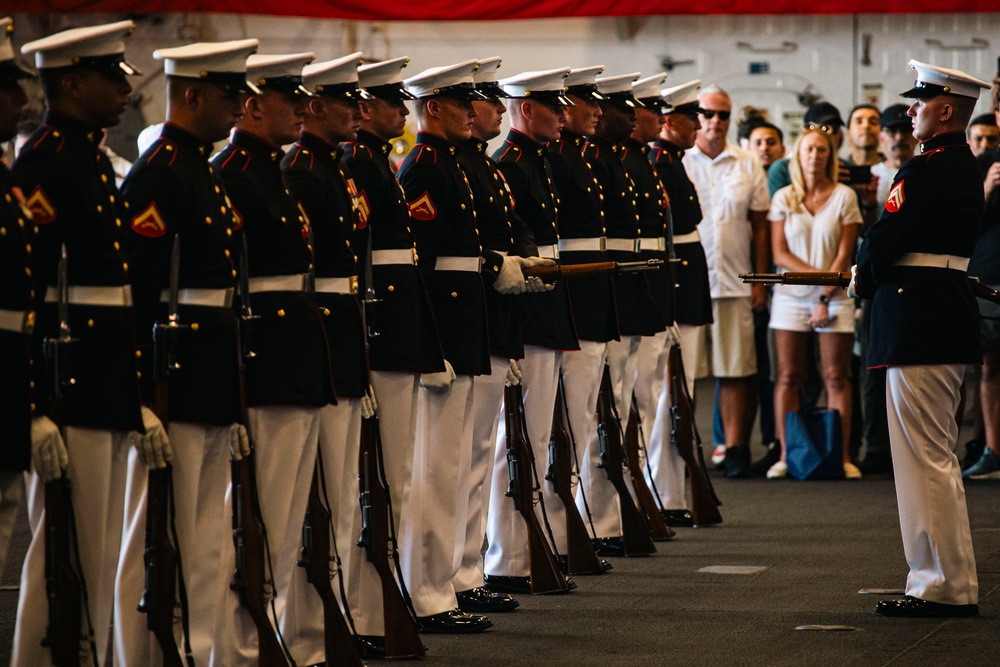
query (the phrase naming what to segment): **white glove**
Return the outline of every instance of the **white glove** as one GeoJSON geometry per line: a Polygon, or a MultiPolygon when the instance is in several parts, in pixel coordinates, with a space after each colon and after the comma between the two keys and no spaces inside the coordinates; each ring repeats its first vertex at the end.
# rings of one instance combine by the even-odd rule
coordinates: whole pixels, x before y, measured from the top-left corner
{"type": "Polygon", "coordinates": [[[33,467],[42,480],[46,482],[61,478],[63,469],[68,465],[68,453],[58,428],[52,420],[44,415],[32,418],[31,429],[31,459],[33,467]]]}
{"type": "Polygon", "coordinates": [[[134,431],[130,435],[133,445],[137,448],[140,458],[150,468],[165,468],[172,460],[172,452],[166,432],[159,418],[148,407],[142,406],[141,411],[145,435],[134,431]]]}
{"type": "Polygon", "coordinates": [[[498,276],[492,286],[501,294],[520,294],[525,292],[527,288],[525,277],[522,272],[521,267],[526,265],[526,259],[513,256],[505,256],[498,276]]]}
{"type": "Polygon", "coordinates": [[[421,387],[433,393],[443,393],[448,391],[452,382],[456,379],[456,375],[450,363],[444,359],[445,371],[434,373],[426,373],[421,375],[420,382],[421,387]]]}
{"type": "Polygon", "coordinates": [[[851,272],[851,278],[849,284],[847,288],[847,296],[850,298],[857,298],[856,290],[857,270],[857,265],[852,265],[850,272],[851,272]]]}
{"type": "Polygon", "coordinates": [[[510,359],[506,375],[506,384],[509,386],[516,386],[520,385],[522,377],[522,373],[515,359],[510,359]]]}
{"type": "Polygon", "coordinates": [[[666,349],[669,350],[671,346],[675,344],[680,345],[681,341],[681,337],[679,325],[675,322],[666,329],[667,339],[666,349]]]}
{"type": "Polygon", "coordinates": [[[239,461],[250,454],[250,447],[248,434],[245,426],[241,424],[235,423],[230,426],[230,434],[231,438],[230,442],[231,456],[231,460],[235,461],[239,461]]]}
{"type": "Polygon", "coordinates": [[[374,417],[378,408],[373,388],[370,384],[367,393],[361,399],[361,407],[362,417],[366,419],[374,417]]]}
{"type": "MultiPolygon", "coordinates": [[[[555,284],[547,284],[540,277],[531,276],[526,279],[526,292],[531,293],[548,292],[554,290],[555,284]]],[[[522,266],[526,267],[543,266],[551,266],[556,264],[555,260],[551,259],[546,259],[535,256],[535,257],[524,258],[522,266]]]]}

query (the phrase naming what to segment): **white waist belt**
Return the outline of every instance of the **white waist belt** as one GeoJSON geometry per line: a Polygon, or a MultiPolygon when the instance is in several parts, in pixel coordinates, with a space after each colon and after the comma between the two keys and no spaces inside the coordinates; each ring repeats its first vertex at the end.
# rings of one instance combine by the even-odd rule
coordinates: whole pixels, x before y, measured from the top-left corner
{"type": "Polygon", "coordinates": [[[34,323],[34,313],[31,311],[15,311],[0,309],[0,330],[18,333],[30,333],[34,323]]]}
{"type": "Polygon", "coordinates": [[[606,237],[598,237],[596,238],[559,239],[558,244],[558,250],[561,252],[586,251],[602,251],[606,250],[606,237]]]}
{"type": "Polygon", "coordinates": [[[692,243],[696,242],[700,242],[701,238],[699,233],[696,229],[695,231],[687,234],[677,235],[673,237],[673,241],[675,245],[680,244],[692,243]]]}
{"type": "Polygon", "coordinates": [[[663,237],[658,237],[654,238],[639,238],[638,241],[640,250],[653,251],[666,251],[666,239],[663,237]]]}
{"type": "Polygon", "coordinates": [[[480,271],[481,263],[479,255],[474,257],[438,257],[435,264],[435,270],[440,271],[449,271],[472,272],[478,273],[480,271]]]}
{"type": "Polygon", "coordinates": [[[894,264],[897,266],[906,266],[940,268],[951,269],[966,272],[970,259],[965,257],[943,254],[921,253],[906,253],[894,264]]]}
{"type": "MultiPolygon", "coordinates": [[[[182,305],[227,308],[232,307],[233,289],[209,288],[190,288],[178,290],[178,304],[182,305]]],[[[160,300],[164,303],[169,303],[169,290],[164,290],[161,294],[160,300]]]]}
{"type": "Polygon", "coordinates": [[[315,278],[315,288],[317,293],[354,294],[358,294],[358,279],[356,275],[349,277],[337,277],[315,278]]]}
{"type": "Polygon", "coordinates": [[[636,239],[612,238],[608,238],[606,241],[606,249],[612,251],[618,251],[637,252],[639,248],[639,241],[636,239]]]}
{"type": "Polygon", "coordinates": [[[394,249],[372,250],[372,265],[381,265],[404,264],[411,265],[415,264],[415,251],[412,247],[408,249],[394,249]]]}
{"type": "Polygon", "coordinates": [[[538,256],[547,259],[559,259],[559,246],[556,244],[550,244],[548,245],[542,245],[538,246],[538,256]]]}
{"type": "Polygon", "coordinates": [[[305,274],[291,274],[293,275],[258,277],[248,279],[250,293],[272,292],[279,291],[303,291],[305,283],[305,274]]]}
{"type": "MultiPolygon", "coordinates": [[[[127,285],[117,286],[68,286],[68,303],[74,305],[123,307],[132,306],[131,286],[127,285]]],[[[58,289],[51,285],[46,292],[45,302],[58,303],[58,289]]]]}

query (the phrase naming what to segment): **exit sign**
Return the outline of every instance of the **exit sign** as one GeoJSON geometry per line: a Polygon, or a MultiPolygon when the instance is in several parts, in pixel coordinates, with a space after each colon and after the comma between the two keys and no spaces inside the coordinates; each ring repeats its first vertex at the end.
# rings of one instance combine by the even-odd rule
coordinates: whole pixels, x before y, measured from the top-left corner
{"type": "Polygon", "coordinates": [[[749,74],[764,74],[769,73],[769,62],[749,62],[749,74]]]}

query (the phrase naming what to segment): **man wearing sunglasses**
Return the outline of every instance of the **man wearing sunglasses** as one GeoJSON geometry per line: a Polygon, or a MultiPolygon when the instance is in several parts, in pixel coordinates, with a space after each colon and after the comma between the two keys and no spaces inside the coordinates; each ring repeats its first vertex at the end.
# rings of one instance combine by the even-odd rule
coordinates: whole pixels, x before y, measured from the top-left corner
{"type": "Polygon", "coordinates": [[[757,374],[752,311],[766,307],[766,292],[763,285],[746,286],[737,274],[753,271],[768,271],[771,265],[769,238],[766,217],[770,203],[763,168],[750,153],[727,141],[732,105],[729,95],[716,86],[709,86],[699,93],[699,129],[693,149],[685,154],[683,161],[698,192],[703,218],[699,227],[708,264],[713,311],[711,360],[713,373],[719,381],[719,406],[725,433],[725,475],[731,478],[745,478],[751,475],[747,410],[749,379],[757,374]]]}

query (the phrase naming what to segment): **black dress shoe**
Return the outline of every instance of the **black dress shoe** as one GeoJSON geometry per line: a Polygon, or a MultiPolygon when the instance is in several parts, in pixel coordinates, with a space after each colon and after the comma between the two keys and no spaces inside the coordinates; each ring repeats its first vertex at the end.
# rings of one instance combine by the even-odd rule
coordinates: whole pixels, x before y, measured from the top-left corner
{"type": "Polygon", "coordinates": [[[522,593],[531,594],[530,578],[527,576],[508,576],[492,575],[486,574],[484,577],[484,587],[488,590],[497,593],[522,593]]]}
{"type": "Polygon", "coordinates": [[[378,660],[382,660],[386,658],[386,652],[384,643],[386,639],[382,636],[378,636],[356,635],[355,640],[360,654],[363,659],[378,660]]]}
{"type": "Polygon", "coordinates": [[[732,479],[739,479],[750,478],[752,475],[750,455],[749,447],[745,445],[739,445],[727,448],[724,461],[725,477],[732,479]]]}
{"type": "Polygon", "coordinates": [[[467,614],[456,609],[429,616],[417,618],[421,632],[429,633],[452,634],[476,633],[484,631],[493,625],[489,619],[483,616],[467,614]]]}
{"type": "Polygon", "coordinates": [[[906,595],[903,599],[884,600],[877,603],[874,610],[877,614],[894,617],[936,617],[940,618],[955,617],[968,617],[978,615],[978,605],[974,604],[958,605],[944,604],[920,599],[912,596],[906,595]]]}
{"type": "Polygon", "coordinates": [[[763,457],[754,462],[751,466],[751,472],[755,475],[765,475],[770,468],[781,458],[781,446],[779,442],[775,441],[768,445],[767,451],[763,457]]]}
{"type": "Polygon", "coordinates": [[[610,537],[608,538],[599,538],[593,541],[595,550],[598,556],[605,557],[625,557],[625,552],[621,537],[610,537]]]}
{"type": "Polygon", "coordinates": [[[484,587],[479,587],[457,593],[459,609],[464,612],[511,612],[519,606],[519,602],[506,593],[499,593],[491,591],[484,587]]]}
{"type": "Polygon", "coordinates": [[[694,522],[692,513],[686,509],[672,509],[670,510],[660,510],[661,517],[667,526],[678,527],[693,527],[694,522]]]}
{"type": "Polygon", "coordinates": [[[875,454],[868,453],[865,457],[857,466],[864,476],[868,475],[889,474],[893,472],[891,457],[887,455],[875,454]]]}

